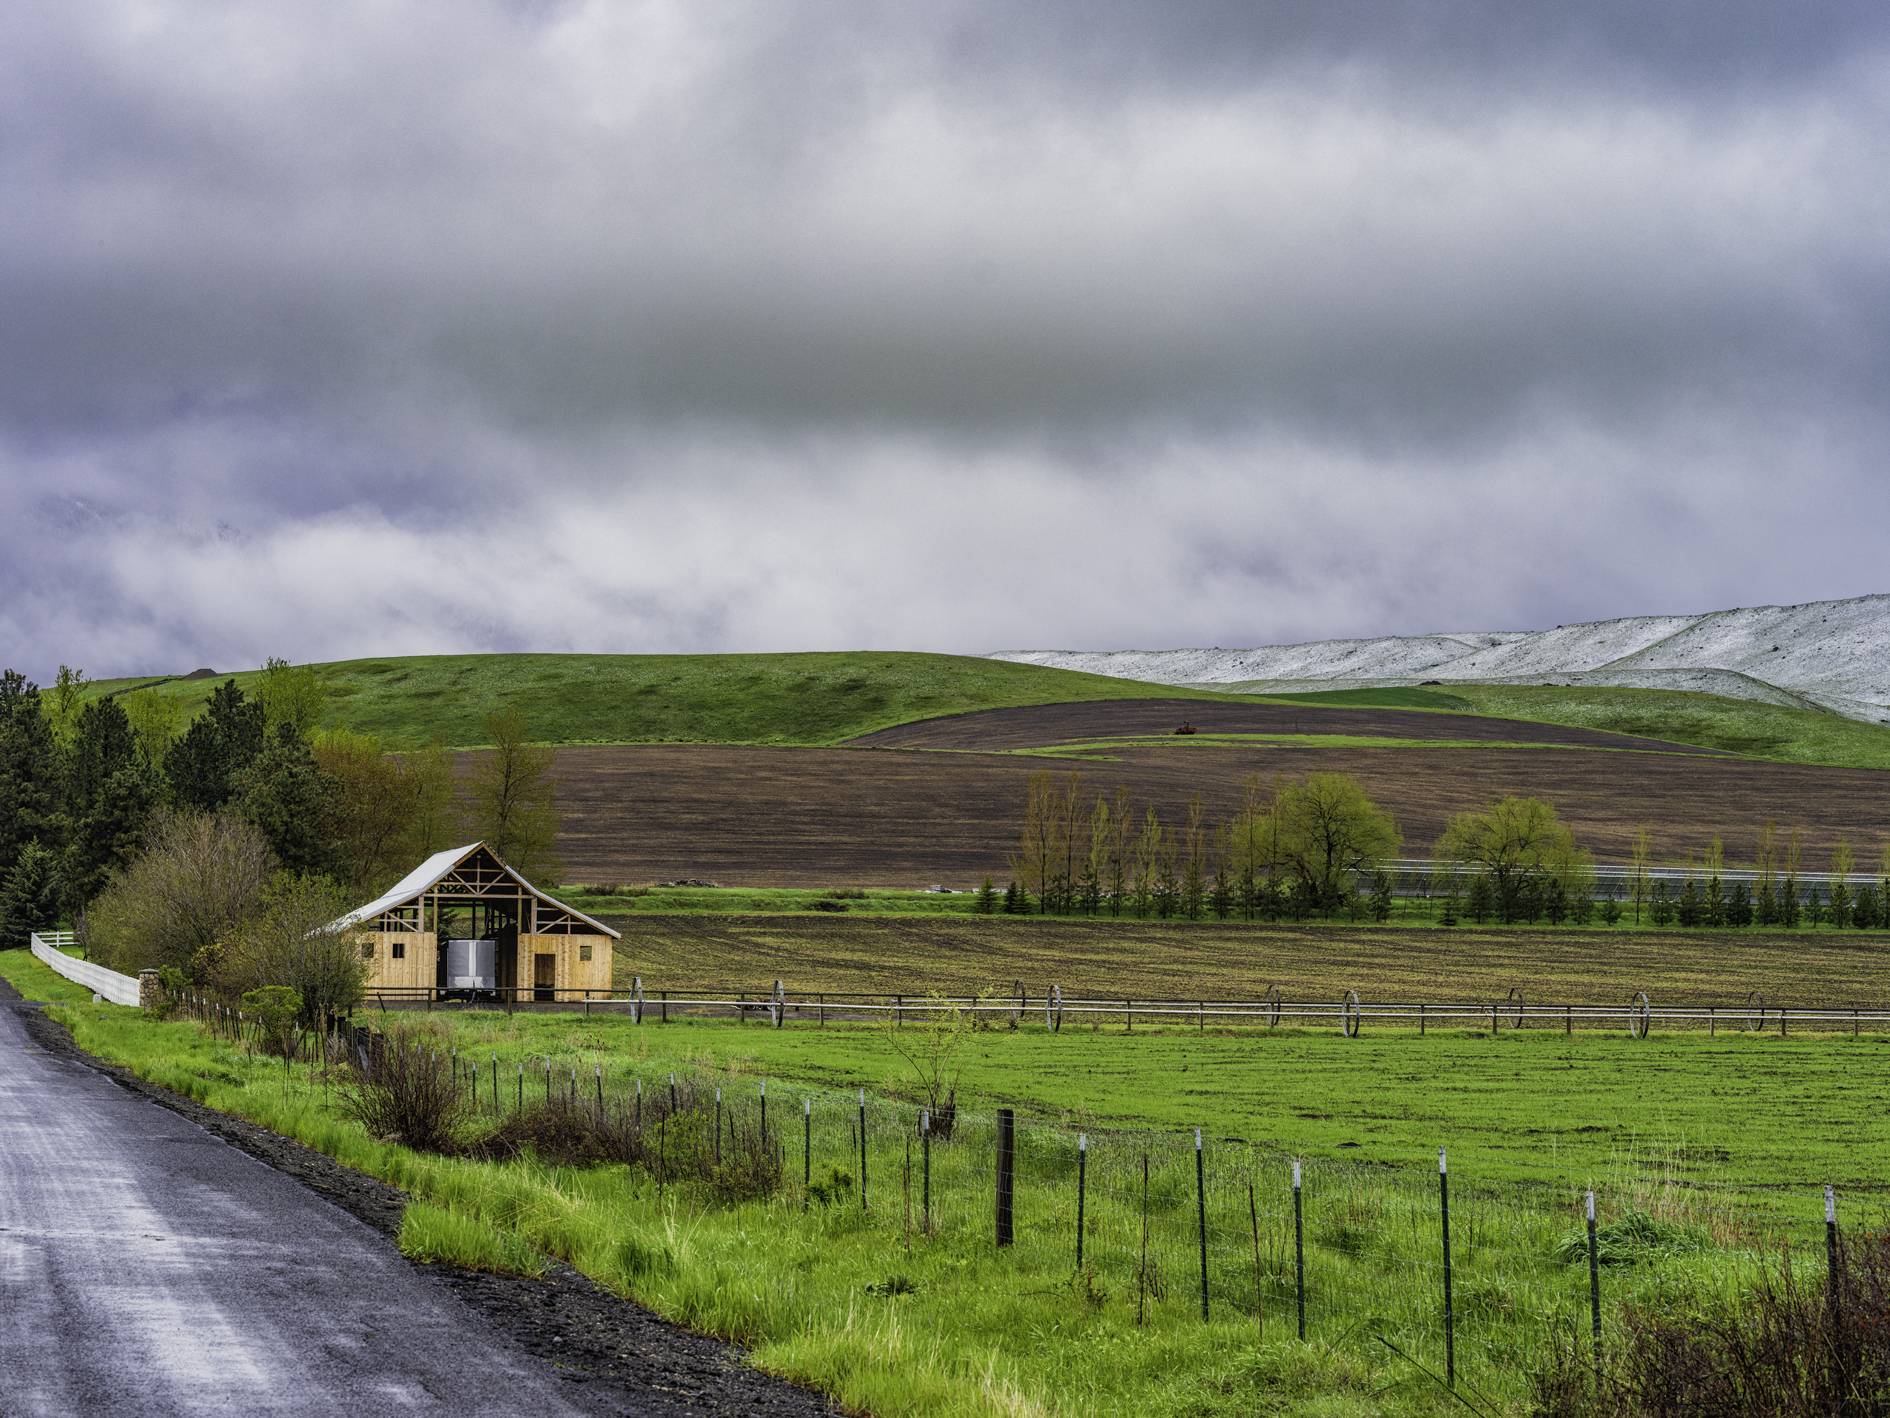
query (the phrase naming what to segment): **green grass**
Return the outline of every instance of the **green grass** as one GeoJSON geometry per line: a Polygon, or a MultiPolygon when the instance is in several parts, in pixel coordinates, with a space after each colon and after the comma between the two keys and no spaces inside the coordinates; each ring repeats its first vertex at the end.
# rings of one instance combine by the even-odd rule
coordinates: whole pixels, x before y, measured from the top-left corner
{"type": "MultiPolygon", "coordinates": [[[[525,714],[532,738],[543,743],[698,743],[826,745],[905,722],[982,709],[1038,704],[1150,698],[1225,700],[1227,695],[974,657],[916,653],[834,653],[660,656],[512,654],[421,656],[339,662],[316,666],[330,695],[329,718],[398,747],[420,746],[439,734],[457,748],[485,745],[484,719],[491,711],[516,706],[525,714]]],[[[220,679],[161,686],[157,692],[180,698],[195,713],[220,679]]],[[[100,692],[144,681],[100,681],[100,692]]],[[[260,672],[235,674],[244,686],[260,672]]]]}
{"type": "MultiPolygon", "coordinates": [[[[1459,1373],[1503,1411],[1519,1411],[1550,1327],[1582,1311],[1586,1268],[1566,1263],[1576,1184],[1596,1182],[1616,1231],[1658,1235],[1605,1277],[1609,1302],[1670,1294],[1679,1282],[1723,1293],[1796,1226],[1775,1204],[1812,1217],[1826,1160],[1838,1159],[1848,1216],[1884,1143],[1875,1043],[1372,1036],[1163,1034],[993,1029],[973,1035],[965,1101],[1024,1103],[1050,1115],[1020,1131],[1016,1248],[990,1247],[988,1113],[963,1114],[958,1139],[932,1148],[935,1233],[923,1229],[911,1108],[885,1099],[901,1073],[879,1029],[645,1024],[560,1013],[409,1016],[466,1056],[531,1061],[533,1094],[549,1059],[554,1080],[601,1065],[617,1099],[675,1069],[724,1085],[730,1109],[754,1126],[762,1077],[791,1161],[789,1188],[775,1200],[726,1206],[619,1166],[584,1171],[426,1156],[368,1138],[338,1114],[316,1073],[258,1057],[189,1023],[90,1005],[57,1008],[83,1046],[176,1090],[309,1143],[412,1194],[400,1245],[410,1256],[530,1273],[552,1254],[675,1320],[751,1347],[754,1361],[877,1414],[1351,1414],[1452,1412],[1438,1389],[1370,1337],[1379,1333],[1432,1366],[1439,1362],[1435,1140],[1451,1144],[1459,1373]],[[847,1187],[833,1204],[803,1206],[798,1169],[802,1096],[815,1102],[813,1175],[858,1174],[852,1086],[871,1089],[867,1210],[847,1187]],[[1311,1343],[1293,1340],[1289,1151],[1312,1155],[1304,1190],[1311,1343]],[[1188,1124],[1206,1126],[1212,1322],[1199,1320],[1193,1147],[1188,1124]],[[1073,1270],[1075,1128],[1090,1132],[1086,1271],[1073,1270]],[[1721,1185],[1759,1175],[1805,1194],[1770,1200],[1721,1185]],[[1331,1124],[1341,1111],[1371,1147],[1345,1150],[1331,1124]],[[1711,1095],[1737,1102],[1715,1119],[1699,1101],[1711,1095]],[[1607,1139],[1580,1130],[1580,1117],[1607,1119],[1607,1139]],[[1140,1269],[1145,1213],[1151,1272],[1140,1269]]],[[[44,966],[10,951],[0,969],[42,994],[44,966]]]]}
{"type": "Polygon", "coordinates": [[[1656,738],[1784,762],[1890,769],[1890,728],[1835,715],[1692,692],[1643,689],[1454,684],[1449,689],[1483,714],[1656,738]]]}
{"type": "Polygon", "coordinates": [[[1474,708],[1469,701],[1454,695],[1428,689],[1408,687],[1383,687],[1266,695],[1268,700],[1340,707],[1378,707],[1428,709],[1458,712],[1474,708]]]}

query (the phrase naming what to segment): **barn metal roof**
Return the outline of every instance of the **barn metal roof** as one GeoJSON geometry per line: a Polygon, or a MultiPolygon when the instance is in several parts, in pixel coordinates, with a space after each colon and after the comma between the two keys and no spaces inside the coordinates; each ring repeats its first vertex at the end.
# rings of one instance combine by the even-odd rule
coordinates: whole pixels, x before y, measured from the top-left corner
{"type": "Polygon", "coordinates": [[[483,850],[500,871],[520,888],[522,893],[553,907],[613,938],[620,938],[620,933],[533,886],[481,841],[449,849],[429,857],[380,898],[348,913],[333,923],[333,929],[359,925],[388,911],[409,905],[444,881],[472,856],[483,850]]]}

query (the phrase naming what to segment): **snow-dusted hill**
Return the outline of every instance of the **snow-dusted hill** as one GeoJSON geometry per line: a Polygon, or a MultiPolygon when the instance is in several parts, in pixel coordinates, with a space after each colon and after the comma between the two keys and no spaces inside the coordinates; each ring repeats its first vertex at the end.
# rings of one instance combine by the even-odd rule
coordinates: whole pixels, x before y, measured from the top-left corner
{"type": "Polygon", "coordinates": [[[1562,626],[1539,632],[1458,632],[1227,650],[1004,652],[989,657],[1155,682],[1282,692],[1349,687],[1412,685],[1422,681],[1573,684],[1694,690],[1791,706],[1822,709],[1873,722],[1890,722],[1890,594],[1846,600],[1730,610],[1690,616],[1639,617],[1562,626]]]}

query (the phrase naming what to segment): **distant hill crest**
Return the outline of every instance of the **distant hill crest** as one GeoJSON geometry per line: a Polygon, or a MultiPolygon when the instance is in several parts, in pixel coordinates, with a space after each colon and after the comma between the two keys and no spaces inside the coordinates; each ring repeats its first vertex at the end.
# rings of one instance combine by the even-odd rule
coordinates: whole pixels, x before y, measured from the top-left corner
{"type": "Polygon", "coordinates": [[[1695,615],[1633,617],[1567,625],[1535,632],[1478,631],[1324,641],[1243,649],[1001,652],[990,658],[1159,683],[1266,692],[1415,685],[1423,681],[1585,685],[1690,690],[1830,712],[1870,722],[1890,722],[1890,593],[1844,600],[1726,610],[1695,615]]]}

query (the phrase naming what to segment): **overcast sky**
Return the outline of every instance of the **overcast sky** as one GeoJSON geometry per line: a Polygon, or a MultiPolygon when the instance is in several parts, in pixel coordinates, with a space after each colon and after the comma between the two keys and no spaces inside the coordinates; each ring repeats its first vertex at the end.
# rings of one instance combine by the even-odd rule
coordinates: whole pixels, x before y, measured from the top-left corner
{"type": "Polygon", "coordinates": [[[0,27],[0,652],[41,680],[63,661],[102,675],[452,650],[1143,649],[1550,624],[1890,591],[1890,174],[1890,10],[1879,4],[1619,3],[888,3],[668,0],[13,0],[0,27]]]}

